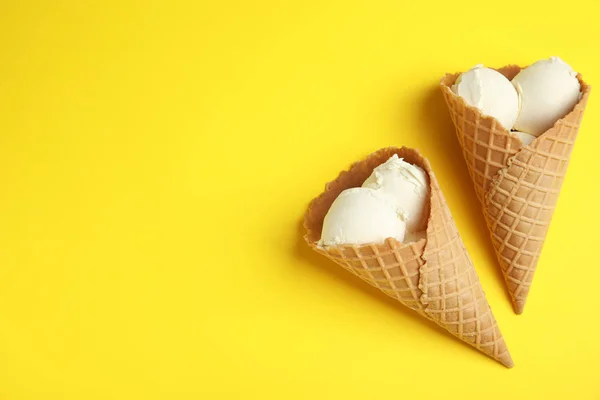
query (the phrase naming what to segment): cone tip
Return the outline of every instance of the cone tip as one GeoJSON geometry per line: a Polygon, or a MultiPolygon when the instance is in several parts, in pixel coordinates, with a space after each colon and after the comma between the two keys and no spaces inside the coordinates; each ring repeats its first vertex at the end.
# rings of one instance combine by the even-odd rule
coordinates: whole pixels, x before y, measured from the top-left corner
{"type": "Polygon", "coordinates": [[[514,301],[513,303],[513,307],[516,314],[520,315],[522,314],[524,310],[525,302],[523,301],[514,301]]]}
{"type": "Polygon", "coordinates": [[[501,362],[505,367],[509,368],[509,369],[514,367],[514,363],[509,353],[507,356],[502,359],[501,362]]]}

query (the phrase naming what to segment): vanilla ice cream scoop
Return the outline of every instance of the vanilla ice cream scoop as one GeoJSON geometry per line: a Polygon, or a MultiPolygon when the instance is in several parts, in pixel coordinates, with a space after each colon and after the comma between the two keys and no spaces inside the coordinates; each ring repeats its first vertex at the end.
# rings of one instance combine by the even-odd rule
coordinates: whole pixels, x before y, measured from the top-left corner
{"type": "Polygon", "coordinates": [[[351,188],[343,191],[332,204],[324,219],[321,237],[319,244],[327,246],[331,245],[352,244],[383,243],[385,239],[389,237],[394,238],[401,242],[405,239],[406,224],[402,215],[392,199],[386,194],[370,188],[351,188]]]}
{"type": "Polygon", "coordinates": [[[505,76],[498,72],[492,69],[477,65],[468,71],[460,75],[456,82],[452,87],[453,92],[464,99],[466,103],[479,109],[484,115],[493,117],[500,122],[501,125],[508,130],[512,129],[519,112],[519,97],[515,88],[505,76]]]}
{"type": "Polygon", "coordinates": [[[532,141],[536,139],[536,137],[527,133],[519,131],[511,131],[510,133],[516,136],[522,141],[523,145],[524,146],[525,146],[529,145],[532,141]]]}
{"type": "Polygon", "coordinates": [[[372,174],[365,181],[362,186],[368,188],[376,189],[391,196],[399,209],[401,209],[406,219],[406,226],[407,232],[417,232],[426,229],[428,213],[429,188],[427,175],[424,170],[419,167],[404,161],[396,155],[394,155],[384,163],[375,168],[372,174]]]}
{"type": "Polygon", "coordinates": [[[521,110],[514,126],[516,130],[526,132],[537,137],[552,127],[556,121],[563,117],[572,110],[580,98],[580,84],[577,78],[577,73],[567,64],[558,57],[554,57],[545,60],[541,60],[522,70],[511,81],[521,96],[521,110]]]}

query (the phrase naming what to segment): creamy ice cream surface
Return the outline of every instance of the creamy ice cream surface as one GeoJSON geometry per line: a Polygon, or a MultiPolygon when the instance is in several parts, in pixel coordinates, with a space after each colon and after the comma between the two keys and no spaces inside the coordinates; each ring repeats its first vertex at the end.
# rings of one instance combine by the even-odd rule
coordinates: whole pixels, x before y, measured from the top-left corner
{"type": "Polygon", "coordinates": [[[387,194],[391,196],[398,207],[403,213],[406,219],[406,231],[413,233],[426,229],[428,215],[429,187],[427,175],[424,170],[419,167],[404,161],[396,155],[394,155],[384,163],[375,168],[373,172],[362,185],[365,188],[372,188],[387,194]]]}
{"type": "Polygon", "coordinates": [[[527,133],[519,131],[511,131],[510,133],[516,136],[522,141],[524,147],[530,144],[537,137],[527,133]]]}
{"type": "Polygon", "coordinates": [[[320,245],[328,246],[332,245],[351,244],[383,243],[386,238],[391,237],[401,242],[404,240],[406,228],[404,217],[390,196],[380,191],[369,188],[351,188],[343,191],[332,204],[324,219],[320,245]]]}
{"type": "Polygon", "coordinates": [[[519,112],[519,97],[515,88],[505,76],[498,72],[492,69],[477,65],[468,71],[460,75],[456,82],[452,87],[453,92],[464,99],[467,104],[477,108],[485,115],[493,117],[500,122],[504,128],[508,130],[512,129],[519,112]]]}
{"type": "Polygon", "coordinates": [[[521,96],[521,109],[515,124],[514,129],[538,136],[552,127],[555,122],[569,113],[580,99],[580,84],[577,78],[577,73],[567,64],[558,57],[553,57],[545,60],[541,60],[522,70],[513,78],[512,83],[521,96]]]}

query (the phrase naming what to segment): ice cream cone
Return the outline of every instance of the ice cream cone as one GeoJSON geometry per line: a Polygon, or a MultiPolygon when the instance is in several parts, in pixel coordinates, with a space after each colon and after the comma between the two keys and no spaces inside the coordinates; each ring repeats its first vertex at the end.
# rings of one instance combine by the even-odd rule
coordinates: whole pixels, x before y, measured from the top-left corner
{"type": "Polygon", "coordinates": [[[513,363],[502,335],[488,303],[470,258],[459,235],[445,200],[429,164],[416,150],[405,148],[386,148],[373,153],[364,160],[356,163],[347,171],[341,172],[337,179],[327,184],[324,193],[312,201],[305,218],[306,241],[315,250],[413,310],[436,323],[469,344],[508,367],[512,367],[513,363]],[[428,174],[430,183],[430,206],[426,237],[416,242],[405,244],[390,237],[382,244],[329,246],[322,247],[318,245],[324,218],[333,202],[344,189],[361,186],[376,166],[386,162],[394,153],[408,162],[421,167],[428,174]]]}
{"type": "MultiPolygon", "coordinates": [[[[481,203],[486,221],[516,314],[522,313],[567,168],[570,156],[586,106],[591,87],[578,76],[581,85],[582,97],[573,110],[523,149],[520,139],[510,134],[496,119],[484,115],[476,108],[466,104],[464,100],[452,92],[451,88],[460,74],[447,74],[441,81],[440,86],[449,109],[469,172],[474,184],[477,196],[481,203]]],[[[513,78],[522,68],[512,65],[497,70],[509,79],[513,78]]]]}

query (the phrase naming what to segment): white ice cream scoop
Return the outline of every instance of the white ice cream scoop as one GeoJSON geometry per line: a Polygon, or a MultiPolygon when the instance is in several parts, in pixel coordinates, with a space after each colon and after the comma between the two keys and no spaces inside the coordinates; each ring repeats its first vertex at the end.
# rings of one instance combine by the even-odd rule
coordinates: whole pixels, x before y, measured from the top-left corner
{"type": "Polygon", "coordinates": [[[557,120],[563,117],[572,110],[580,98],[580,84],[577,78],[577,73],[567,64],[558,57],[554,57],[545,60],[541,60],[522,70],[511,81],[521,96],[521,110],[514,126],[516,130],[523,131],[533,135],[538,136],[552,127],[557,120]]]}
{"type": "Polygon", "coordinates": [[[524,146],[525,146],[529,145],[532,141],[536,139],[536,137],[527,133],[519,131],[511,131],[510,133],[516,136],[522,141],[523,145],[524,146]]]}
{"type": "Polygon", "coordinates": [[[376,189],[390,195],[405,215],[407,232],[411,233],[420,231],[426,229],[429,193],[428,177],[424,170],[419,167],[404,161],[396,155],[394,155],[384,163],[375,168],[372,174],[365,181],[362,186],[368,188],[376,189]]]}
{"type": "Polygon", "coordinates": [[[324,219],[320,245],[362,244],[373,243],[379,244],[389,237],[394,238],[401,242],[404,240],[406,225],[401,214],[391,198],[384,193],[370,188],[351,188],[343,191],[332,204],[324,219]]]}
{"type": "Polygon", "coordinates": [[[509,80],[502,74],[492,69],[477,65],[468,71],[460,75],[456,82],[452,87],[453,92],[464,99],[466,103],[479,109],[484,115],[493,117],[500,122],[501,125],[508,130],[512,129],[519,112],[519,97],[517,92],[509,80]]]}

